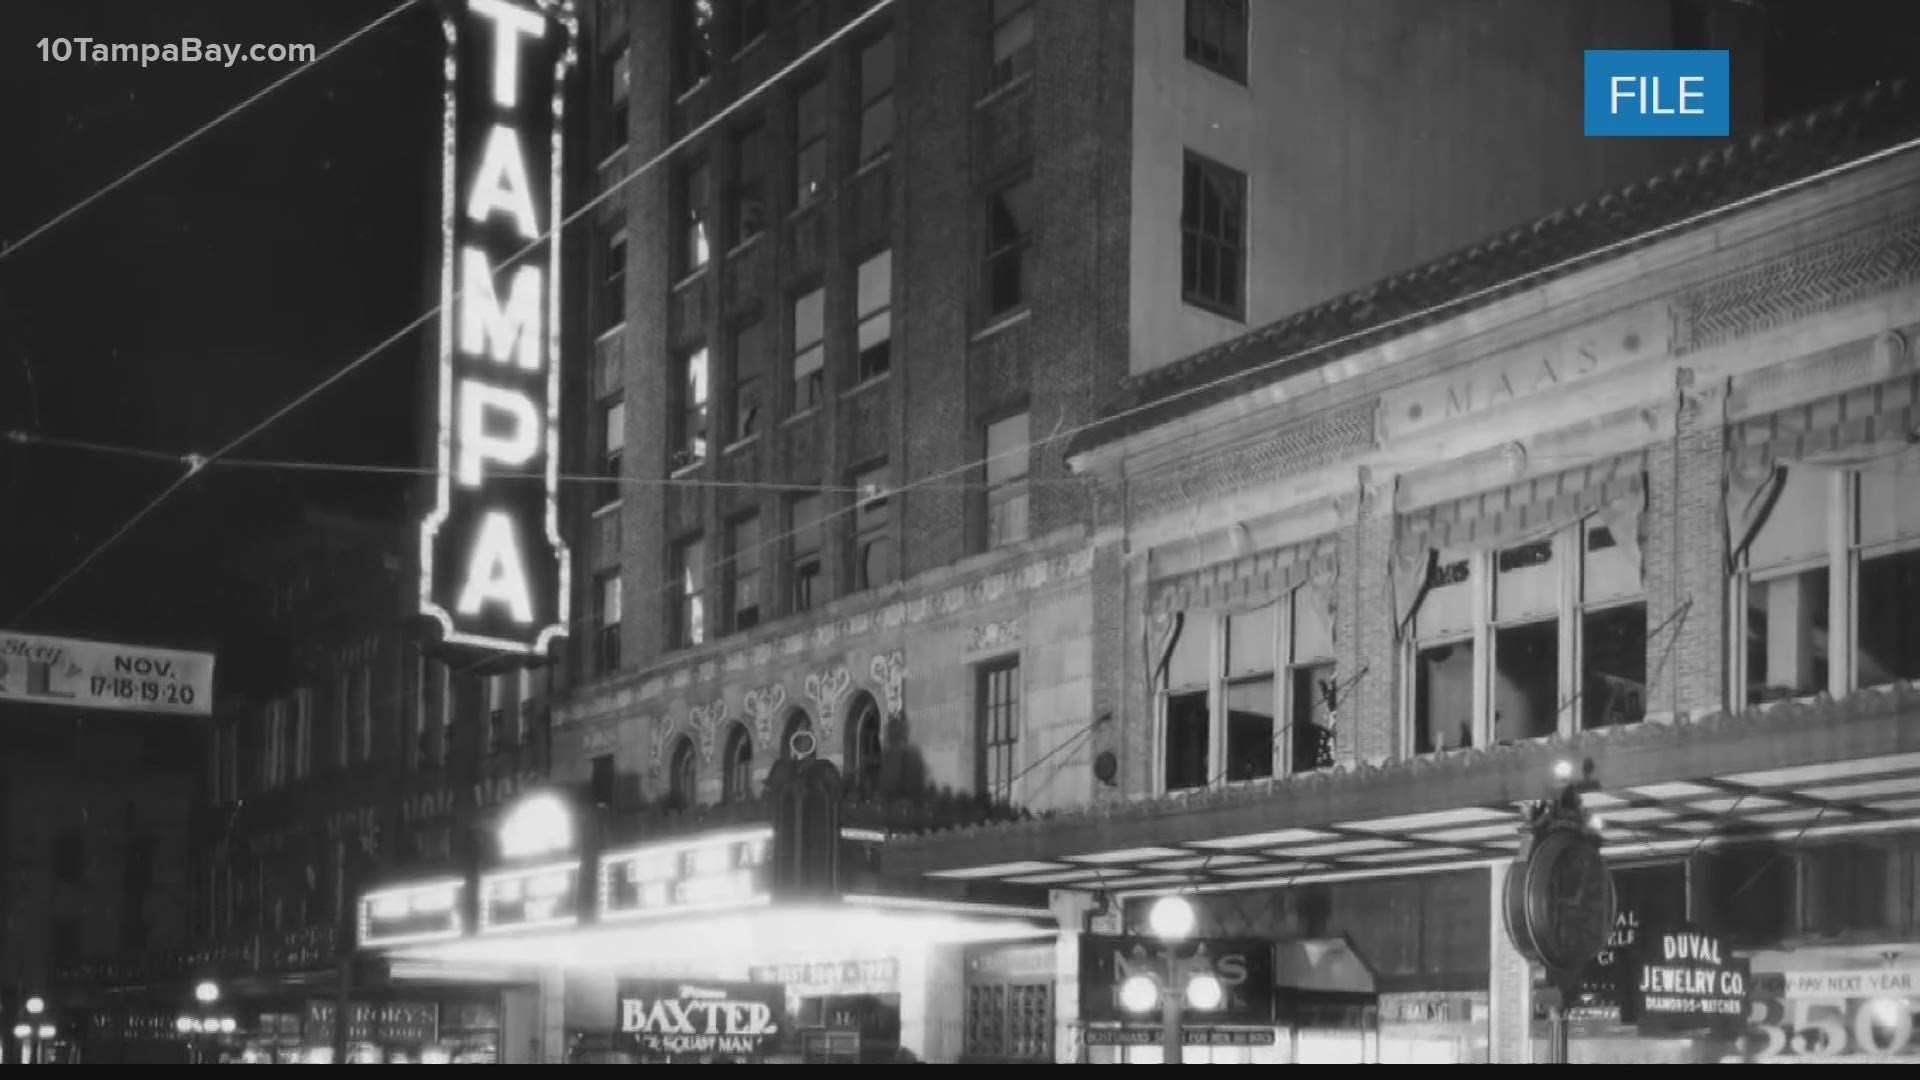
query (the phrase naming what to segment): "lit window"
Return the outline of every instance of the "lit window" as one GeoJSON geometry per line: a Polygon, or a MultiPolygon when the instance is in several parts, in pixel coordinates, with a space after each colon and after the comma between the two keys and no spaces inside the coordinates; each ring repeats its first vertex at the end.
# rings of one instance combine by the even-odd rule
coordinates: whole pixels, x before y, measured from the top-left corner
{"type": "Polygon", "coordinates": [[[674,630],[677,645],[684,647],[696,646],[705,643],[706,635],[704,602],[705,568],[704,542],[697,537],[674,545],[670,577],[676,594],[677,606],[674,630]]]}
{"type": "Polygon", "coordinates": [[[1246,0],[1186,0],[1185,19],[1186,59],[1236,81],[1245,82],[1247,72],[1248,14],[1246,0]]]}
{"type": "Polygon", "coordinates": [[[997,803],[1012,803],[1017,772],[1017,753],[1021,722],[1020,665],[1016,656],[979,666],[976,679],[976,789],[997,803]]]}
{"type": "Polygon", "coordinates": [[[616,399],[601,406],[600,424],[603,440],[599,474],[608,481],[603,502],[610,502],[620,498],[625,431],[624,399],[616,399]]]}
{"type": "Polygon", "coordinates": [[[674,200],[682,221],[673,254],[675,277],[683,277],[705,267],[710,259],[712,234],[709,198],[710,172],[704,163],[696,163],[676,170],[674,200]]]}
{"type": "Polygon", "coordinates": [[[991,319],[1014,311],[1028,301],[1026,260],[1033,222],[1034,206],[1031,181],[1023,179],[990,194],[986,199],[985,254],[982,270],[982,304],[985,316],[991,319]]]}
{"type": "Polygon", "coordinates": [[[824,394],[824,289],[816,288],[798,297],[792,304],[792,326],[794,345],[792,371],[793,393],[793,413],[798,414],[818,406],[824,394]]]}
{"type": "Polygon", "coordinates": [[[879,377],[889,372],[891,356],[891,328],[892,264],[890,251],[884,251],[861,263],[857,273],[857,382],[879,377]]]}
{"type": "Polygon", "coordinates": [[[748,630],[760,622],[761,541],[758,515],[748,515],[729,524],[728,549],[729,562],[727,566],[729,585],[731,626],[736,631],[748,630]]]}
{"type": "Polygon", "coordinates": [[[734,332],[734,388],[731,421],[733,428],[732,442],[743,441],[759,433],[764,416],[765,381],[764,377],[765,353],[763,323],[757,320],[740,326],[734,332]]]}
{"type": "Polygon", "coordinates": [[[595,604],[597,637],[594,660],[596,673],[602,675],[610,674],[618,670],[621,662],[622,606],[622,580],[617,570],[603,574],[597,579],[594,598],[595,604]]]}
{"type": "Polygon", "coordinates": [[[607,123],[607,136],[609,148],[623,146],[627,141],[632,90],[631,77],[631,50],[623,40],[606,60],[605,76],[609,109],[607,123]]]}
{"type": "Polygon", "coordinates": [[[888,468],[882,465],[856,474],[854,528],[856,589],[876,588],[894,582],[896,575],[890,532],[890,485],[888,468]]]}
{"type": "Polygon", "coordinates": [[[827,83],[822,79],[803,87],[795,98],[796,130],[795,172],[797,188],[795,206],[806,206],[822,193],[827,176],[827,83]]]}
{"type": "Polygon", "coordinates": [[[792,527],[790,569],[791,593],[791,611],[798,612],[810,611],[818,599],[822,566],[821,498],[815,494],[796,497],[791,503],[791,519],[792,527]]]}
{"type": "Polygon", "coordinates": [[[680,373],[677,390],[679,401],[679,425],[675,435],[672,468],[676,470],[698,464],[706,459],[708,444],[708,351],[703,347],[682,356],[679,363],[680,373]]]}
{"type": "Polygon", "coordinates": [[[864,165],[888,153],[892,145],[895,121],[893,93],[895,61],[894,38],[889,34],[875,40],[861,51],[859,69],[861,113],[859,136],[859,163],[864,165]]]}
{"type": "Polygon", "coordinates": [[[767,136],[764,122],[754,119],[735,134],[733,164],[735,181],[732,190],[731,210],[732,246],[737,246],[757,236],[765,230],[768,217],[767,160],[767,136]]]}
{"type": "Polygon", "coordinates": [[[709,78],[712,72],[715,53],[716,18],[714,0],[681,0],[675,17],[674,32],[676,36],[675,85],[678,91],[689,90],[709,78]]]}
{"type": "Polygon", "coordinates": [[[1027,484],[1030,458],[1029,435],[1029,414],[1023,413],[986,425],[986,463],[987,541],[990,548],[1024,541],[1028,536],[1029,493],[1027,484]]]}
{"type": "Polygon", "coordinates": [[[625,318],[626,292],[627,241],[625,232],[616,230],[610,233],[605,239],[601,297],[602,331],[607,330],[622,323],[625,318]]]}
{"type": "Polygon", "coordinates": [[[998,89],[1031,72],[1033,63],[1034,18],[1032,0],[992,0],[990,11],[991,26],[990,31],[991,64],[988,89],[998,89]]]}
{"type": "Polygon", "coordinates": [[[1246,175],[1228,167],[1191,154],[1185,160],[1182,205],[1182,297],[1186,302],[1238,320],[1244,318],[1245,247],[1244,243],[1246,175]]]}

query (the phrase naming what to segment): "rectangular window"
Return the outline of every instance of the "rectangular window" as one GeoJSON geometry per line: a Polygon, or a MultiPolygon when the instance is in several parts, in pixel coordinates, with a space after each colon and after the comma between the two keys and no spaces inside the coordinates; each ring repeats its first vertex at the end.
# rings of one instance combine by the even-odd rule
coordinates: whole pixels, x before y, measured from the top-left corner
{"type": "Polygon", "coordinates": [[[706,640],[704,597],[706,565],[703,539],[695,537],[673,545],[670,575],[677,601],[674,639],[679,647],[701,646],[706,640]]]}
{"type": "Polygon", "coordinates": [[[514,723],[516,740],[524,744],[530,740],[533,733],[533,723],[538,701],[542,695],[542,687],[546,674],[546,668],[529,668],[521,671],[517,680],[518,702],[514,723]]]}
{"type": "Polygon", "coordinates": [[[1225,622],[1226,643],[1225,652],[1225,777],[1230,783],[1274,776],[1277,702],[1276,666],[1279,622],[1277,606],[1271,605],[1228,616],[1225,622]]]}
{"type": "Polygon", "coordinates": [[[861,49],[859,65],[859,98],[861,109],[859,136],[859,164],[863,166],[887,154],[892,146],[895,121],[893,92],[895,68],[894,38],[892,34],[885,34],[861,49]]]}
{"type": "Polygon", "coordinates": [[[1001,805],[1013,802],[1021,721],[1020,665],[1017,657],[1009,657],[979,666],[976,679],[976,790],[1001,805]]]}
{"type": "Polygon", "coordinates": [[[1645,718],[1648,637],[1647,614],[1641,583],[1639,513],[1597,514],[1549,536],[1490,551],[1441,554],[1429,574],[1427,591],[1414,615],[1412,742],[1417,753],[1433,753],[1496,743],[1513,743],[1638,722],[1645,718]]]}
{"type": "Polygon", "coordinates": [[[987,195],[982,278],[982,308],[987,319],[998,318],[1014,311],[1028,302],[1026,262],[1034,215],[1034,203],[1031,179],[1023,179],[987,195]]]}
{"type": "Polygon", "coordinates": [[[355,707],[360,755],[362,760],[372,760],[374,753],[374,717],[373,698],[374,666],[368,662],[359,666],[355,707]]]}
{"type": "Polygon", "coordinates": [[[791,315],[794,346],[792,371],[793,393],[793,413],[798,414],[817,407],[824,396],[824,289],[816,288],[800,296],[793,302],[791,315]]]}
{"type": "Polygon", "coordinates": [[[765,338],[763,321],[756,320],[738,327],[734,332],[733,350],[735,371],[731,420],[733,427],[732,442],[740,442],[759,434],[765,413],[765,338]]]}
{"type": "Polygon", "coordinates": [[[423,653],[416,647],[410,647],[412,658],[413,699],[412,704],[412,724],[406,745],[408,766],[412,769],[424,768],[430,760],[429,719],[432,715],[432,688],[429,678],[430,666],[423,653]]]}
{"type": "Polygon", "coordinates": [[[614,799],[616,776],[616,759],[613,753],[594,756],[590,762],[590,799],[594,806],[603,808],[612,806],[614,799]]]}
{"type": "Polygon", "coordinates": [[[989,90],[997,90],[1030,73],[1033,65],[1034,17],[1032,0],[990,0],[990,43],[991,65],[989,73],[989,90]]]}
{"type": "Polygon", "coordinates": [[[678,363],[679,372],[676,383],[679,411],[670,466],[676,471],[704,462],[708,449],[708,350],[701,347],[680,356],[678,363]]]}
{"type": "Polygon", "coordinates": [[[791,503],[791,543],[790,572],[791,596],[790,611],[799,612],[810,611],[818,600],[822,567],[822,549],[821,498],[815,494],[796,497],[791,503]]]}
{"type": "Polygon", "coordinates": [[[601,501],[603,505],[619,499],[622,493],[621,482],[625,432],[624,398],[616,398],[601,405],[599,422],[602,435],[602,451],[598,474],[607,481],[601,501]]]}
{"type": "Polygon", "coordinates": [[[607,675],[619,670],[621,658],[622,598],[622,578],[616,570],[600,575],[596,582],[594,597],[597,636],[595,662],[596,674],[607,675]]]}
{"type": "Polygon", "coordinates": [[[1030,417],[1026,412],[987,424],[985,456],[987,544],[990,549],[1028,539],[1028,476],[1030,460],[1030,417]]]}
{"type": "Polygon", "coordinates": [[[805,207],[822,193],[827,177],[827,85],[825,79],[819,79],[799,89],[795,99],[796,148],[795,153],[796,207],[805,207]]]}
{"type": "Polygon", "coordinates": [[[510,683],[512,676],[506,673],[491,675],[486,680],[488,703],[488,727],[489,747],[494,752],[499,752],[510,747],[511,716],[515,703],[515,692],[510,683]]]}
{"type": "Polygon", "coordinates": [[[761,542],[758,515],[746,515],[728,525],[728,558],[727,573],[729,600],[728,605],[732,629],[736,631],[751,629],[760,622],[761,542]]]}
{"type": "Polygon", "coordinates": [[[604,261],[600,302],[601,321],[600,330],[604,332],[622,324],[625,319],[626,301],[627,240],[625,230],[614,230],[607,234],[603,242],[604,261]]]}
{"type": "Polygon", "coordinates": [[[1746,551],[1746,683],[1749,704],[1815,695],[1829,686],[1829,589],[1827,529],[1834,508],[1829,474],[1817,470],[1790,469],[1768,516],[1746,551]]]}
{"type": "Polygon", "coordinates": [[[1164,692],[1163,713],[1163,762],[1165,790],[1175,791],[1206,787],[1211,779],[1212,731],[1212,637],[1214,628],[1212,617],[1192,613],[1180,620],[1161,679],[1164,692]]]}
{"type": "Polygon", "coordinates": [[[353,706],[355,699],[354,671],[349,667],[340,671],[334,688],[335,698],[334,703],[336,764],[341,767],[349,765],[352,759],[352,737],[354,721],[353,706]]]}
{"type": "Polygon", "coordinates": [[[857,274],[857,360],[856,383],[883,376],[890,370],[891,350],[891,305],[893,282],[891,251],[884,251],[860,263],[857,274]]]}
{"type": "Polygon", "coordinates": [[[890,528],[891,506],[890,475],[887,466],[879,465],[855,474],[854,552],[856,589],[879,588],[897,579],[890,528]]]}
{"type": "Polygon", "coordinates": [[[632,92],[631,73],[632,69],[631,48],[623,39],[605,59],[605,79],[607,103],[609,108],[607,137],[609,150],[623,146],[627,143],[632,92]]]}
{"type": "Polygon", "coordinates": [[[704,162],[697,162],[675,169],[673,201],[681,220],[673,254],[676,280],[700,270],[706,266],[710,258],[712,234],[710,200],[710,173],[704,162]]]}
{"type": "Polygon", "coordinates": [[[1182,240],[1182,295],[1185,302],[1237,320],[1244,320],[1246,174],[1190,153],[1185,158],[1181,218],[1182,240]]]}
{"type": "Polygon", "coordinates": [[[714,62],[717,24],[715,0],[680,0],[674,21],[675,47],[675,90],[683,93],[699,85],[711,76],[714,62]]]}
{"type": "Polygon", "coordinates": [[[730,223],[733,230],[730,246],[736,247],[757,236],[765,230],[768,217],[768,186],[767,133],[763,120],[752,120],[735,133],[733,145],[734,184],[732,188],[730,223]]]}
{"type": "Polygon", "coordinates": [[[1248,13],[1246,0],[1185,0],[1185,42],[1187,59],[1233,80],[1244,83],[1247,77],[1248,13]]]}

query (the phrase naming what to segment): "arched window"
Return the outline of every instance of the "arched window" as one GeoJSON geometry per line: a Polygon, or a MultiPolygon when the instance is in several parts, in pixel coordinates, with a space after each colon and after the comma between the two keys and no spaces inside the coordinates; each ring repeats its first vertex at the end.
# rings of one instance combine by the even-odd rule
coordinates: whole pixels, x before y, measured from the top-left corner
{"type": "Polygon", "coordinates": [[[745,725],[736,725],[729,734],[725,750],[723,782],[723,797],[728,803],[752,798],[753,748],[751,735],[745,725]]]}
{"type": "Polygon", "coordinates": [[[682,735],[676,742],[670,760],[669,783],[669,803],[673,809],[688,809],[694,805],[697,781],[697,753],[691,738],[682,735]]]}
{"type": "Polygon", "coordinates": [[[881,714],[873,698],[862,692],[854,702],[846,732],[845,772],[849,784],[856,793],[868,797],[878,792],[883,748],[881,714]]]}
{"type": "Polygon", "coordinates": [[[782,759],[796,757],[793,748],[794,737],[803,732],[811,734],[812,728],[810,717],[803,709],[795,708],[790,713],[784,726],[778,746],[778,754],[782,759]]]}

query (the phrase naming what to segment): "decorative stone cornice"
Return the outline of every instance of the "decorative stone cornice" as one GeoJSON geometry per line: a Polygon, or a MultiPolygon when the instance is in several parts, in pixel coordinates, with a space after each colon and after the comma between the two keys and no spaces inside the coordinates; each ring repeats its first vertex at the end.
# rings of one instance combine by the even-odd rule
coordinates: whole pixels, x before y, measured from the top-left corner
{"type": "Polygon", "coordinates": [[[1021,642],[1024,631],[1024,623],[1018,619],[1008,619],[974,627],[969,634],[968,652],[978,652],[1003,648],[1021,642]]]}
{"type": "Polygon", "coordinates": [[[775,682],[747,692],[743,697],[743,710],[752,723],[755,737],[759,749],[764,752],[771,749],[775,720],[787,700],[787,692],[783,683],[775,682]]]}
{"type": "Polygon", "coordinates": [[[725,725],[729,715],[729,706],[724,698],[719,698],[706,705],[693,707],[689,714],[690,724],[698,736],[702,760],[709,763],[713,760],[718,734],[725,725]]]}
{"type": "Polygon", "coordinates": [[[1881,226],[1843,236],[1807,250],[1780,257],[1685,293],[1674,307],[1674,352],[1692,352],[1777,326],[1920,280],[1920,213],[1912,213],[1881,226]]]}
{"type": "Polygon", "coordinates": [[[1308,471],[1376,448],[1378,399],[1369,399],[1321,412],[1281,427],[1275,434],[1258,442],[1217,451],[1198,446],[1174,468],[1136,478],[1128,494],[1131,514],[1136,518],[1151,517],[1175,508],[1219,498],[1230,493],[1308,471]]]}
{"type": "Polygon", "coordinates": [[[852,687],[852,679],[848,668],[843,665],[835,665],[807,675],[804,685],[804,695],[813,708],[815,730],[823,743],[832,738],[841,705],[852,687]]]}
{"type": "Polygon", "coordinates": [[[575,699],[554,705],[555,724],[566,725],[632,712],[670,693],[709,684],[722,673],[732,678],[788,661],[812,651],[830,649],[843,640],[871,634],[891,634],[907,626],[954,616],[1013,597],[1084,578],[1091,573],[1095,555],[1092,546],[1084,544],[1025,564],[910,597],[902,597],[880,607],[793,628],[783,634],[732,646],[725,653],[694,657],[583,690],[575,699]]]}
{"type": "Polygon", "coordinates": [[[898,718],[904,714],[904,682],[906,671],[906,664],[903,650],[897,650],[873,656],[870,666],[869,673],[874,684],[881,692],[888,718],[898,718]]]}

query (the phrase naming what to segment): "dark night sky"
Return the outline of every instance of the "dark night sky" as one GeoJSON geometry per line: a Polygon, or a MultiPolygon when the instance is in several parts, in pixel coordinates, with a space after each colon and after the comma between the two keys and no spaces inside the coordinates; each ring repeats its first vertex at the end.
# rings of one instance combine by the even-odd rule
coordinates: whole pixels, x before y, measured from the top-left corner
{"type": "MultiPolygon", "coordinates": [[[[419,3],[0,263],[0,427],[186,452],[212,450],[421,313],[432,166],[437,159],[439,33],[430,5],[419,3]]],[[[39,0],[9,3],[0,70],[9,104],[0,132],[9,148],[0,225],[2,247],[291,69],[289,64],[135,66],[40,63],[37,41],[60,36],[135,42],[179,39],[332,44],[399,4],[399,0],[137,2],[126,0],[39,0]]],[[[402,485],[391,479],[211,469],[24,624],[34,628],[190,641],[216,605],[231,545],[267,534],[278,517],[299,504],[392,506],[402,485]]],[[[0,620],[2,624],[178,473],[171,464],[8,446],[0,449],[0,620]]],[[[240,450],[238,456],[391,462],[412,460],[420,342],[407,340],[240,450]]]]}
{"type": "MultiPolygon", "coordinates": [[[[210,451],[424,311],[430,198],[437,158],[440,38],[430,4],[419,4],[20,251],[0,256],[0,428],[181,451],[210,451]]],[[[402,2],[395,0],[8,0],[0,47],[5,110],[0,116],[0,248],[286,72],[288,64],[130,66],[39,62],[41,37],[315,43],[323,49],[402,2]]],[[[394,509],[403,483],[361,477],[213,469],[196,480],[21,627],[186,646],[205,639],[229,585],[223,571],[237,546],[260,541],[300,504],[394,509]]],[[[178,474],[176,466],[0,444],[0,626],[178,474]]],[[[1830,100],[1920,58],[1920,1],[1906,0],[1785,0],[1777,3],[1768,65],[1773,114],[1830,100]]],[[[413,461],[421,342],[407,340],[239,452],[243,456],[393,463],[413,461]]]]}

